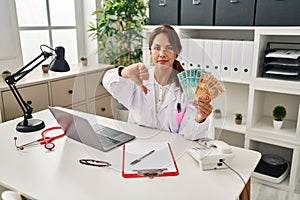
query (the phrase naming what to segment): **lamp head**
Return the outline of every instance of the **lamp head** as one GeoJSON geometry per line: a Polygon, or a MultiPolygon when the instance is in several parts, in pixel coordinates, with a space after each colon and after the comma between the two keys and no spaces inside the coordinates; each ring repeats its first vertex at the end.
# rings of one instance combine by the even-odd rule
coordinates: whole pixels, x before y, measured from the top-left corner
{"type": "Polygon", "coordinates": [[[66,72],[70,70],[69,64],[67,62],[64,58],[65,56],[65,48],[60,46],[55,48],[56,57],[51,61],[49,68],[51,71],[60,72],[66,72]]]}

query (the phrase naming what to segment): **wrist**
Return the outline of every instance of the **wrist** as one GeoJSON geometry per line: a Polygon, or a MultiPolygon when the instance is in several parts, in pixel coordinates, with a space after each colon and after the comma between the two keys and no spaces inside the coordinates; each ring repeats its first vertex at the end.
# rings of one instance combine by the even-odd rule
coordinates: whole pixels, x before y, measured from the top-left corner
{"type": "Polygon", "coordinates": [[[120,77],[124,77],[122,75],[122,70],[123,72],[124,68],[123,66],[119,66],[118,69],[118,74],[120,77]]]}
{"type": "Polygon", "coordinates": [[[195,120],[197,123],[203,123],[206,119],[206,118],[198,120],[196,117],[195,120]]]}

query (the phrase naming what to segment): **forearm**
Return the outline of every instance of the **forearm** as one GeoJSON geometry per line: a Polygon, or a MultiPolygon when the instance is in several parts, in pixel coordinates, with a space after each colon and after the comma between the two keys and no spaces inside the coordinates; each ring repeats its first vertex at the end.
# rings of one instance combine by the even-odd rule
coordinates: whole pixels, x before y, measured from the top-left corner
{"type": "Polygon", "coordinates": [[[188,108],[183,119],[180,125],[179,135],[180,134],[184,136],[184,138],[191,140],[195,140],[200,138],[204,138],[208,136],[208,130],[210,122],[210,121],[208,118],[203,121],[199,123],[195,118],[196,112],[192,107],[188,108]]]}

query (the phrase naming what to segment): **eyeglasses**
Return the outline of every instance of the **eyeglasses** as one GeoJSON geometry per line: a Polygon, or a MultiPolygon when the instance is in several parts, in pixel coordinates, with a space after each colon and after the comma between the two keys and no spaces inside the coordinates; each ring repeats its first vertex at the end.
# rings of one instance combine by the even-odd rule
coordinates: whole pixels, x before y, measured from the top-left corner
{"type": "Polygon", "coordinates": [[[159,51],[163,50],[168,53],[175,53],[175,50],[173,46],[169,46],[162,48],[164,47],[158,46],[153,46],[155,47],[151,47],[151,50],[155,52],[159,52],[159,51]]]}
{"type": "Polygon", "coordinates": [[[91,166],[100,167],[107,167],[111,166],[111,164],[105,161],[90,159],[81,159],[78,161],[82,164],[91,166]]]}

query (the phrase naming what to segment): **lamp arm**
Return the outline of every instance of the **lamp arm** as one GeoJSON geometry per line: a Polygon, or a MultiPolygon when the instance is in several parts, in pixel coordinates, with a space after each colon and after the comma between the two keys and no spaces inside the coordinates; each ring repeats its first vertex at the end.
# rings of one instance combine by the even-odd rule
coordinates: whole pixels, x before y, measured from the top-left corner
{"type": "Polygon", "coordinates": [[[28,121],[28,119],[32,118],[32,112],[33,108],[30,105],[30,103],[26,102],[22,97],[16,86],[16,83],[29,73],[47,59],[53,54],[43,51],[42,53],[30,62],[15,73],[5,79],[5,81],[8,85],[18,103],[22,110],[24,115],[24,125],[27,125],[28,121]],[[43,56],[45,57],[32,67],[28,69],[27,68],[32,64],[42,57],[43,56]]]}
{"type": "Polygon", "coordinates": [[[25,76],[38,66],[47,59],[51,56],[52,56],[52,53],[50,53],[43,51],[42,53],[31,61],[19,70],[10,76],[13,76],[14,78],[14,84],[15,84],[25,76]],[[26,68],[27,68],[36,61],[40,58],[42,57],[43,56],[45,57],[35,65],[29,69],[27,71],[26,68]]]}
{"type": "Polygon", "coordinates": [[[12,92],[14,96],[22,110],[24,115],[24,125],[27,125],[27,119],[33,118],[32,117],[32,111],[33,109],[28,102],[24,101],[24,100],[18,90],[15,85],[9,85],[10,89],[12,92]]]}

